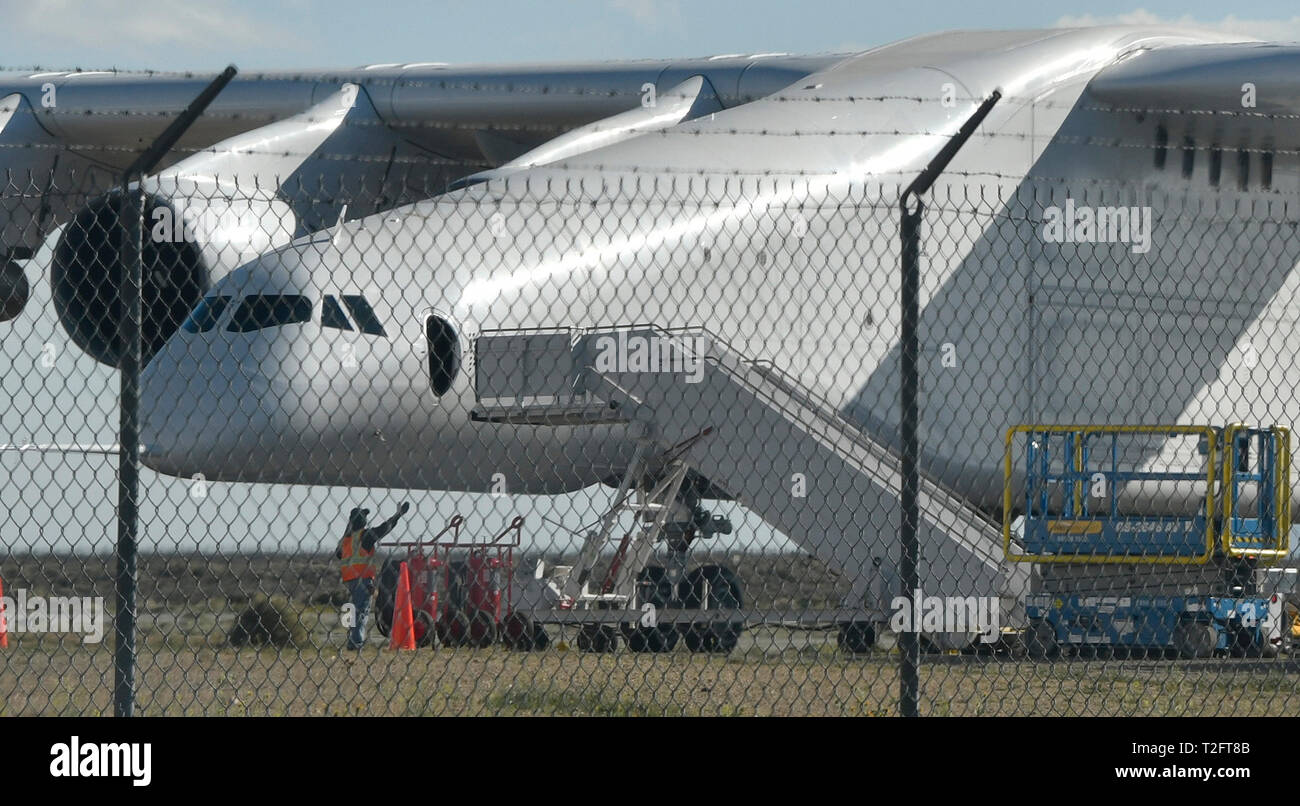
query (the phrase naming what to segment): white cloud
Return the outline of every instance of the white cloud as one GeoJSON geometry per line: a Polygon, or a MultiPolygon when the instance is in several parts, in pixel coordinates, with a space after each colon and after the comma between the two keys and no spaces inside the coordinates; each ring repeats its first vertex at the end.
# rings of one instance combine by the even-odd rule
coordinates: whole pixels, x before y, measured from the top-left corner
{"type": "Polygon", "coordinates": [[[1132,12],[1110,16],[1099,16],[1090,14],[1062,16],[1056,23],[1056,27],[1081,27],[1101,25],[1171,25],[1201,28],[1246,37],[1272,41],[1300,41],[1300,15],[1284,19],[1246,19],[1230,14],[1218,20],[1199,19],[1189,15],[1178,17],[1163,17],[1141,8],[1132,12]]]}
{"type": "Polygon", "coordinates": [[[678,0],[610,0],[611,7],[629,15],[638,23],[648,29],[662,29],[668,26],[681,23],[681,11],[678,0]]]}
{"type": "Polygon", "coordinates": [[[257,21],[225,0],[99,0],[93,4],[71,0],[2,0],[0,7],[6,39],[28,43],[49,43],[63,49],[69,46],[79,46],[96,51],[112,50],[119,53],[142,48],[183,48],[206,53],[246,46],[250,42],[286,36],[284,31],[257,21]]]}

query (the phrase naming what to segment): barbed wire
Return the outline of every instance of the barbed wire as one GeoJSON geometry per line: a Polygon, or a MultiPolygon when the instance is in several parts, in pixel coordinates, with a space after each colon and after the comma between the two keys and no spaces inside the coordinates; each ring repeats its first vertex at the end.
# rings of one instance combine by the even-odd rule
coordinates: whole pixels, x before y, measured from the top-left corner
{"type": "MultiPolygon", "coordinates": [[[[1030,105],[1041,110],[1078,110],[1101,113],[1130,115],[1213,116],[1256,118],[1271,120],[1293,120],[1300,116],[1295,113],[1244,108],[1172,107],[1164,105],[1146,107],[1092,102],[1082,104],[1075,99],[1061,101],[1039,94],[1028,95],[1007,94],[1001,98],[1004,104],[1030,105]]],[[[495,86],[474,82],[444,82],[398,82],[394,86],[418,88],[427,86],[452,92],[463,91],[482,94],[489,98],[523,95],[557,96],[567,94],[628,101],[630,106],[640,106],[647,90],[602,87],[590,89],[568,85],[517,86],[512,83],[495,86]]],[[[756,102],[779,104],[877,104],[900,102],[920,105],[937,105],[954,110],[980,103],[984,97],[971,97],[946,94],[937,89],[933,95],[854,95],[832,96],[816,94],[787,95],[780,91],[764,95],[746,94],[735,98],[729,109],[756,102]]],[[[175,117],[184,107],[179,105],[174,110],[142,111],[125,108],[100,109],[79,107],[70,108],[39,107],[38,114],[52,117],[175,117]]],[[[223,111],[219,106],[204,113],[209,119],[280,119],[269,115],[259,118],[255,110],[234,112],[223,111]]],[[[350,79],[345,76],[335,81],[318,81],[316,85],[339,86],[354,84],[367,88],[377,83],[350,79]]],[[[426,121],[403,121],[410,125],[420,125],[426,121]]],[[[255,80],[246,78],[240,81],[248,85],[255,80]]],[[[39,87],[33,87],[28,91],[39,94],[39,87]]]]}

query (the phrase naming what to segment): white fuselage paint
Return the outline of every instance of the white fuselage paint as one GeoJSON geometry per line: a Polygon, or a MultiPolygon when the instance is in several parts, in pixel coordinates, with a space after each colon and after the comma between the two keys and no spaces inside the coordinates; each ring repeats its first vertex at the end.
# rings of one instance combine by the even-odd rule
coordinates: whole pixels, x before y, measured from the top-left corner
{"type": "MultiPolygon", "coordinates": [[[[925,222],[922,291],[922,444],[924,465],[956,492],[990,505],[1000,499],[1005,429],[1019,422],[1221,423],[1239,420],[1289,425],[1296,420],[1292,394],[1281,386],[1300,340],[1289,325],[1293,262],[1225,286],[1217,249],[1162,240],[1158,213],[1147,252],[1126,243],[1090,244],[1104,277],[1048,241],[1023,216],[997,216],[1040,177],[1054,199],[1037,196],[1025,206],[1038,212],[1070,195],[1069,178],[1182,182],[1176,167],[1154,176],[1148,148],[1116,154],[1058,134],[1087,124],[1085,89],[1096,73],[1137,48],[1219,40],[1212,36],[1123,28],[1019,33],[979,32],[921,38],[855,56],[767,98],[612,146],[348,224],[264,256],[229,275],[209,294],[304,293],[316,300],[315,322],[252,333],[178,333],[145,371],[147,463],[166,473],[229,480],[489,491],[559,493],[617,477],[631,455],[633,443],[623,426],[539,427],[472,423],[473,371],[463,367],[447,395],[432,394],[423,351],[425,317],[433,312],[454,324],[467,357],[476,333],[496,328],[589,327],[639,323],[709,327],[750,357],[769,359],[887,443],[896,439],[898,194],[993,89],[1005,96],[948,168],[925,222]],[[385,339],[318,325],[323,294],[365,293],[389,330],[385,339]],[[1258,362],[1243,374],[1234,359],[1242,340],[1251,340],[1258,362]],[[1183,293],[1204,295],[1191,312],[1167,302],[1183,293]],[[956,103],[944,103],[945,83],[955,86],[956,103]]],[[[1204,225],[1211,244],[1247,224],[1228,219],[1204,225]]],[[[1144,206],[1118,192],[1071,204],[1144,206]]]]}

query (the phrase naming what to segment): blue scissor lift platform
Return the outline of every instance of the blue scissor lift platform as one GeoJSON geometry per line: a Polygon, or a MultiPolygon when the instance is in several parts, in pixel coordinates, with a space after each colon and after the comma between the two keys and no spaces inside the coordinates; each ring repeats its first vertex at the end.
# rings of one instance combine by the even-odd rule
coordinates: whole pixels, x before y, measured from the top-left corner
{"type": "Polygon", "coordinates": [[[1042,572],[1042,588],[1026,599],[1026,647],[1033,656],[1048,657],[1072,650],[1175,651],[1183,657],[1208,657],[1217,653],[1274,655],[1284,641],[1278,597],[1257,595],[1254,568],[1279,561],[1287,554],[1290,523],[1290,435],[1285,427],[1260,428],[1237,424],[1225,427],[1187,426],[1026,425],[1012,427],[1007,433],[1004,502],[1004,544],[1008,560],[1037,564],[1042,572]]]}

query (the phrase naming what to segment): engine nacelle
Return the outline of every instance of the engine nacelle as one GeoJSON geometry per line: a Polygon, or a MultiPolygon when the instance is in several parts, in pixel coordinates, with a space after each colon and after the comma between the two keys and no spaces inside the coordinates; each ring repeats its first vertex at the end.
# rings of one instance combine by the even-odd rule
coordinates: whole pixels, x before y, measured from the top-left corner
{"type": "MultiPolygon", "coordinates": [[[[144,224],[142,234],[142,353],[146,362],[177,329],[213,283],[246,262],[293,239],[298,221],[287,204],[272,197],[229,197],[203,182],[149,179],[144,184],[144,224]]],[[[91,201],[64,227],[55,246],[51,271],[52,296],[60,321],[74,342],[96,360],[116,367],[120,363],[121,347],[118,331],[121,318],[120,289],[125,275],[120,257],[123,229],[120,217],[121,191],[115,191],[91,201]]]]}
{"type": "MultiPolygon", "coordinates": [[[[147,361],[177,329],[212,284],[245,263],[298,237],[333,225],[346,215],[355,218],[430,196],[434,188],[443,189],[455,168],[443,157],[412,144],[380,119],[368,90],[347,83],[304,112],[222,141],[141,182],[146,197],[143,236],[143,356],[147,361]]],[[[91,201],[65,226],[56,245],[51,276],[58,316],[75,343],[98,361],[119,365],[120,288],[123,277],[120,255],[119,190],[91,201]]],[[[713,88],[697,75],[665,93],[653,108],[641,108],[563,137],[532,154],[531,162],[552,161],[719,108],[713,88]]],[[[9,297],[19,297],[17,279],[9,297]]]]}
{"type": "MultiPolygon", "coordinates": [[[[340,201],[318,193],[341,170],[356,185],[364,185],[361,173],[386,167],[381,163],[360,162],[364,169],[321,156],[331,138],[341,141],[331,150],[367,154],[387,144],[388,130],[375,124],[373,106],[354,84],[346,86],[305,112],[229,139],[197,153],[139,184],[145,195],[142,237],[143,269],[142,357],[147,361],[177,329],[211,285],[249,260],[333,221],[340,201]],[[362,118],[355,128],[361,135],[339,128],[350,118],[362,118]]],[[[123,229],[119,220],[120,190],[95,198],[73,216],[58,238],[52,264],[53,299],[60,321],[75,343],[97,360],[117,367],[121,354],[118,332],[121,318],[120,290],[124,274],[120,259],[123,229]]]]}

